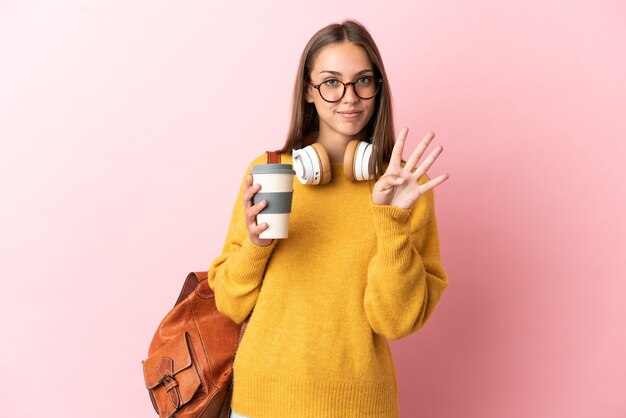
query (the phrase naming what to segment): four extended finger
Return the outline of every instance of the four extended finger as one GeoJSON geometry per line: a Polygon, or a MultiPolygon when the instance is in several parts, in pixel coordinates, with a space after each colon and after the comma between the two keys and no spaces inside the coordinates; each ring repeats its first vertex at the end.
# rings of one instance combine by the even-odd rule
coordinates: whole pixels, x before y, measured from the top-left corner
{"type": "Polygon", "coordinates": [[[404,168],[410,171],[414,170],[418,162],[425,150],[433,139],[435,135],[433,132],[428,132],[420,142],[414,150],[405,164],[404,168]]]}
{"type": "Polygon", "coordinates": [[[439,154],[443,151],[443,147],[439,144],[431,153],[418,167],[413,173],[413,177],[417,179],[421,178],[431,166],[437,158],[439,154]]]}
{"type": "Polygon", "coordinates": [[[391,157],[389,163],[389,167],[400,167],[400,163],[402,159],[402,155],[405,141],[408,134],[408,128],[404,127],[399,133],[393,148],[391,157]]]}
{"type": "Polygon", "coordinates": [[[444,182],[445,181],[450,177],[447,173],[439,176],[421,185],[421,194],[425,193],[444,182]]]}

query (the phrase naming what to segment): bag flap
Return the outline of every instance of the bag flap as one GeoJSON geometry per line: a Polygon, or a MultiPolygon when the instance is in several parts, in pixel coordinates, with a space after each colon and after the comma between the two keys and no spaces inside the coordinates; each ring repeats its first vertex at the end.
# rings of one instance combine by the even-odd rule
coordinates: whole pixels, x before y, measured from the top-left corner
{"type": "MultiPolygon", "coordinates": [[[[143,362],[144,376],[147,389],[152,389],[160,384],[165,375],[174,376],[193,365],[188,338],[188,332],[182,335],[175,337],[159,350],[155,352],[147,359],[143,362]]],[[[198,377],[198,386],[200,382],[198,377]]]]}

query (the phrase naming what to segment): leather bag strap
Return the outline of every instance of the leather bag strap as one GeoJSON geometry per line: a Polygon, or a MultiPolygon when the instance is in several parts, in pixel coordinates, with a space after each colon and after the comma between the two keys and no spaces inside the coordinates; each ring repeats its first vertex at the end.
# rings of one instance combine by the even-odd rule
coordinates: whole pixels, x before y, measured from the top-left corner
{"type": "Polygon", "coordinates": [[[266,151],[267,157],[267,163],[270,164],[280,164],[281,162],[281,154],[276,151],[266,151]]]}

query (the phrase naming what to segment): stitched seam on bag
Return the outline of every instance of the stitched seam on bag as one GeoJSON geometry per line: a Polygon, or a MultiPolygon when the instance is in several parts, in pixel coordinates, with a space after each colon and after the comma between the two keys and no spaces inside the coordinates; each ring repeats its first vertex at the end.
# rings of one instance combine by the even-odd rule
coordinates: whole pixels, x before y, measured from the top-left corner
{"type": "MultiPolygon", "coordinates": [[[[192,307],[191,301],[188,301],[190,305],[190,309],[192,313],[194,321],[194,324],[198,333],[198,336],[204,352],[205,354],[207,363],[210,371],[209,376],[211,380],[213,387],[219,388],[213,379],[213,371],[212,367],[211,362],[207,353],[206,347],[199,327],[195,312],[192,307]]],[[[198,373],[201,375],[200,377],[203,381],[207,390],[207,396],[210,391],[202,373],[198,373]]]]}

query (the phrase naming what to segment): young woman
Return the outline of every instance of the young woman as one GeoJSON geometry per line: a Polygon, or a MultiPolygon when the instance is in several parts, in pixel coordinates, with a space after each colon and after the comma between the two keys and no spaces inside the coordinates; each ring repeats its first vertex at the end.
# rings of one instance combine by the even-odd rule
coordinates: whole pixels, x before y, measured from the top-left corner
{"type": "MultiPolygon", "coordinates": [[[[428,133],[404,163],[401,158],[408,130],[401,130],[395,142],[390,89],[379,51],[367,30],[354,20],[324,27],[313,36],[302,53],[294,91],[291,126],[281,154],[282,164],[299,164],[305,149],[326,171],[319,184],[309,184],[314,177],[297,168],[288,238],[277,241],[258,237],[269,225],[256,223],[256,215],[266,206],[265,201],[253,205],[253,195],[261,190],[248,175],[243,179],[221,256],[215,259],[209,270],[209,284],[214,289],[218,310],[241,324],[254,309],[235,358],[232,417],[271,418],[364,418],[391,418],[399,416],[396,372],[388,342],[416,332],[430,316],[448,281],[440,260],[439,244],[432,189],[448,178],[446,173],[431,180],[425,173],[443,149],[438,145],[419,166],[418,162],[434,135],[428,133]],[[358,144],[367,151],[357,151],[363,160],[353,163],[354,144],[358,144]],[[367,168],[364,180],[358,181],[357,171],[367,168]]],[[[266,154],[261,154],[248,166],[247,175],[255,164],[266,164],[266,154]]]]}

